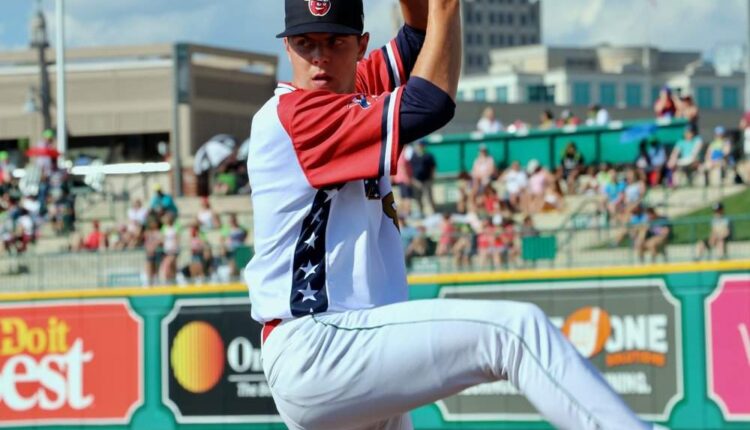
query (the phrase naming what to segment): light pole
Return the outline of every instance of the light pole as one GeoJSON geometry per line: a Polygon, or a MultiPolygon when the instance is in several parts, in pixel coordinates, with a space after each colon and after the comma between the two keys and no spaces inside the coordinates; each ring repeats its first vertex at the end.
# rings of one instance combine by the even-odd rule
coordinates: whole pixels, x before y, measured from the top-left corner
{"type": "Polygon", "coordinates": [[[64,0],[56,0],[56,84],[56,90],[57,94],[56,107],[57,143],[59,153],[64,156],[67,150],[66,108],[66,92],[65,77],[66,73],[65,58],[65,28],[64,23],[65,19],[64,6],[64,0]]]}
{"type": "Polygon", "coordinates": [[[747,20],[745,31],[746,31],[745,63],[745,101],[744,106],[746,112],[750,112],[750,0],[748,0],[746,12],[747,20]]]}
{"type": "Polygon", "coordinates": [[[50,46],[47,38],[46,23],[40,4],[38,10],[31,23],[31,47],[37,50],[40,75],[40,89],[41,111],[43,118],[45,130],[52,128],[52,123],[50,111],[51,100],[49,76],[47,68],[46,49],[50,46]]]}

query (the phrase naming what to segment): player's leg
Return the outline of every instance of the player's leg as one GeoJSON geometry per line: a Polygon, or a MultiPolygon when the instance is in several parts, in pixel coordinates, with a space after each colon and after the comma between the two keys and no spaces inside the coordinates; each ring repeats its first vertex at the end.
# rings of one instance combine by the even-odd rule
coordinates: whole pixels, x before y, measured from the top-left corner
{"type": "Polygon", "coordinates": [[[519,388],[549,421],[562,429],[643,429],[648,428],[635,417],[593,368],[547,319],[536,306],[521,303],[493,301],[429,300],[404,303],[374,309],[300,318],[277,327],[264,346],[264,367],[278,407],[285,415],[291,428],[347,430],[401,415],[412,409],[458,393],[474,385],[506,379],[519,388]]]}

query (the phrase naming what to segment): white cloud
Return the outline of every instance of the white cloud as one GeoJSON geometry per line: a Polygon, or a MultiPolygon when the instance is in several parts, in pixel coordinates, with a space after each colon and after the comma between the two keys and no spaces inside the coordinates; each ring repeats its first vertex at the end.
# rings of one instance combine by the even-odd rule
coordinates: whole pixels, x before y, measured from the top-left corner
{"type": "Polygon", "coordinates": [[[626,2],[619,0],[548,0],[543,3],[544,42],[553,45],[588,45],[600,43],[627,45],[649,44],[654,46],[675,49],[701,50],[708,53],[721,43],[744,41],[746,29],[746,0],[631,0],[626,2]]]}
{"type": "MultiPolygon", "coordinates": [[[[170,43],[180,40],[199,40],[208,36],[219,14],[218,4],[206,1],[194,8],[166,8],[162,5],[158,8],[153,5],[160,2],[150,2],[146,0],[130,0],[126,2],[97,2],[93,0],[75,0],[67,2],[66,17],[66,38],[69,46],[92,46],[125,45],[160,43],[170,43]]],[[[50,29],[54,31],[54,20],[50,21],[50,29]]],[[[48,16],[53,17],[55,12],[50,8],[48,16]]]]}

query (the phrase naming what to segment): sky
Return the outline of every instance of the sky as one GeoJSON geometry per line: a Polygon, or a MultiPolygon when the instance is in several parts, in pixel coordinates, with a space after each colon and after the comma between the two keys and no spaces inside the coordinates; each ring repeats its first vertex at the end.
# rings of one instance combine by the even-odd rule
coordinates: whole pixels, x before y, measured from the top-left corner
{"type": "MultiPolygon", "coordinates": [[[[283,28],[283,0],[65,0],[67,41],[69,47],[143,44],[156,43],[191,42],[281,55],[280,79],[288,79],[291,71],[284,60],[281,42],[273,37],[283,28]]],[[[584,46],[603,43],[618,45],[641,45],[647,43],[662,48],[701,51],[710,59],[717,47],[743,42],[746,36],[748,0],[543,0],[543,42],[558,46],[584,46]]],[[[22,49],[28,45],[29,21],[38,0],[0,0],[0,51],[22,49]]],[[[366,30],[372,33],[372,47],[380,46],[394,34],[391,17],[393,0],[365,0],[366,14],[366,30]]],[[[54,0],[41,0],[41,4],[47,13],[50,32],[54,27],[54,0]]]]}

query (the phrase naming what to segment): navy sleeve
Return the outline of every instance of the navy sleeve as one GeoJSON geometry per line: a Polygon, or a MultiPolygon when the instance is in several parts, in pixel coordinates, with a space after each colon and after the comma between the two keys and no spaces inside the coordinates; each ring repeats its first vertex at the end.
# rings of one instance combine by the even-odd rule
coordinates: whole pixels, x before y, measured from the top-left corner
{"type": "Polygon", "coordinates": [[[426,34],[422,31],[406,25],[404,25],[395,39],[396,44],[398,48],[406,77],[408,79],[416,62],[425,40],[426,34]]]}
{"type": "Polygon", "coordinates": [[[419,77],[410,78],[404,88],[400,103],[399,130],[400,141],[401,145],[418,140],[445,126],[454,117],[456,104],[448,94],[432,83],[419,77]]]}

